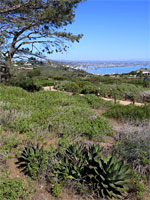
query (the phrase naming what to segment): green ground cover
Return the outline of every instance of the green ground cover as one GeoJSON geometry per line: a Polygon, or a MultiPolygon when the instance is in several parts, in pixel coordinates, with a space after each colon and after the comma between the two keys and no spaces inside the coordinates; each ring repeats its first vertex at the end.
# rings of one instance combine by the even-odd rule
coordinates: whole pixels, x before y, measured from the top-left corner
{"type": "Polygon", "coordinates": [[[149,122],[150,118],[150,105],[139,106],[129,105],[125,106],[123,105],[118,105],[120,104],[112,106],[109,110],[107,110],[104,114],[105,116],[111,118],[121,121],[136,122],[136,123],[148,120],[149,122]]]}
{"type": "Polygon", "coordinates": [[[91,106],[86,99],[79,96],[69,96],[63,93],[59,92],[47,92],[43,91],[32,93],[27,92],[20,88],[14,87],[0,86],[0,100],[1,104],[0,108],[2,114],[0,118],[1,122],[1,128],[22,133],[28,133],[30,132],[36,135],[43,132],[48,133],[54,132],[62,136],[76,135],[81,136],[86,136],[92,139],[99,139],[103,137],[103,135],[112,135],[112,131],[106,119],[102,118],[104,117],[96,116],[92,110],[91,106]]]}
{"type": "MultiPolygon", "coordinates": [[[[125,106],[106,101],[97,96],[97,92],[99,88],[102,96],[110,96],[110,89],[113,89],[113,95],[120,99],[124,98],[124,94],[127,93],[130,99],[135,97],[137,101],[141,101],[143,91],[149,91],[149,88],[143,88],[142,84],[134,83],[127,80],[128,84],[125,84],[125,79],[111,78],[108,76],[98,78],[81,71],[68,70],[65,66],[63,69],[45,69],[31,73],[20,73],[19,78],[14,76],[8,83],[10,86],[0,84],[0,174],[7,168],[7,161],[14,155],[19,165],[19,169],[32,179],[38,182],[42,181],[51,188],[49,191],[53,196],[61,198],[61,192],[65,186],[72,187],[75,192],[81,195],[91,195],[91,198],[111,199],[120,195],[124,198],[131,199],[130,194],[137,199],[143,200],[145,192],[147,192],[146,186],[148,182],[149,168],[150,159],[148,150],[149,144],[149,131],[150,105],[140,106],[129,105],[125,106]],[[114,137],[114,142],[108,152],[98,145],[90,145],[90,143],[101,142],[107,142],[107,136],[114,137]],[[126,128],[120,131],[111,128],[109,124],[109,117],[127,124],[126,128]],[[48,91],[43,91],[41,87],[54,85],[60,92],[48,91]],[[63,90],[74,93],[70,96],[61,91],[63,90]],[[50,145],[49,141],[54,139],[54,144],[50,145]],[[117,177],[122,180],[119,183],[117,177]],[[84,92],[84,96],[79,95],[84,92]],[[86,145],[81,144],[86,141],[86,145]]],[[[11,176],[4,172],[3,181],[0,181],[0,187],[4,192],[0,192],[0,198],[20,200],[20,198],[27,199],[32,194],[28,187],[25,187],[20,178],[12,180],[11,176]],[[7,185],[7,190],[4,191],[4,185],[7,185]],[[20,195],[25,188],[23,195],[20,195]],[[13,191],[12,196],[9,194],[13,191]]]]}

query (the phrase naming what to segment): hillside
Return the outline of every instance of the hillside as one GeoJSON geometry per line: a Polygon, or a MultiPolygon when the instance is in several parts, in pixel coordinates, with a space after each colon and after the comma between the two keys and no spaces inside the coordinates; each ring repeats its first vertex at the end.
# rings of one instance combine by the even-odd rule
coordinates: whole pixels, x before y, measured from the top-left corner
{"type": "Polygon", "coordinates": [[[143,77],[135,79],[126,75],[121,75],[116,77],[106,76],[95,76],[80,70],[69,69],[63,66],[51,67],[48,66],[30,71],[21,70],[15,74],[8,80],[7,84],[0,84],[0,174],[1,178],[0,185],[0,199],[5,200],[34,199],[44,200],[49,199],[66,199],[70,200],[85,199],[119,199],[117,198],[136,200],[136,199],[147,200],[149,197],[149,172],[150,156],[149,152],[150,140],[150,112],[149,95],[150,89],[143,81],[143,77]],[[115,100],[126,100],[131,102],[131,105],[121,105],[115,100]],[[53,86],[56,91],[46,91],[42,89],[46,86],[53,86]],[[139,107],[133,102],[143,103],[139,107]],[[106,101],[105,98],[111,98],[113,101],[106,101]]]}

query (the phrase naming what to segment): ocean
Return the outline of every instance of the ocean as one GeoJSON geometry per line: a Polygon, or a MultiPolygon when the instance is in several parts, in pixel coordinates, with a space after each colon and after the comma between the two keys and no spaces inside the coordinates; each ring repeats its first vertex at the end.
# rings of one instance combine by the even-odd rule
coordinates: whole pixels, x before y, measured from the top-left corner
{"type": "Polygon", "coordinates": [[[146,65],[148,66],[129,66],[117,67],[119,66],[115,67],[116,66],[112,67],[100,67],[96,69],[92,69],[92,65],[90,68],[91,69],[85,69],[86,72],[94,74],[98,74],[102,75],[109,74],[116,74],[129,73],[129,72],[138,70],[142,68],[150,68],[150,65],[146,65]]]}

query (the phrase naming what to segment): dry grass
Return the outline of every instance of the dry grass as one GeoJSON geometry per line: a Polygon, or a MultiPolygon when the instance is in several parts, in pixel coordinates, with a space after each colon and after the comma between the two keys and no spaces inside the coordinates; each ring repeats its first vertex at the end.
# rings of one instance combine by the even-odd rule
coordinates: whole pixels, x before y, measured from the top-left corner
{"type": "Polygon", "coordinates": [[[115,127],[116,129],[116,139],[118,142],[118,144],[114,146],[115,150],[115,152],[119,153],[121,156],[129,162],[133,169],[137,171],[140,175],[140,176],[147,175],[150,173],[150,123],[149,121],[145,121],[145,122],[134,125],[134,123],[130,124],[132,123],[123,124],[125,125],[121,128],[117,129],[117,127],[115,127]]]}

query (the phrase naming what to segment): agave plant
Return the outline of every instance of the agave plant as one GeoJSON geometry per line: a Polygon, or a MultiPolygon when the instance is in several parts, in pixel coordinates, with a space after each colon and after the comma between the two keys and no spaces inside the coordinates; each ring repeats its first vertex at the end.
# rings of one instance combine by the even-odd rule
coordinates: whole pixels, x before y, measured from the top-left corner
{"type": "Polygon", "coordinates": [[[99,147],[101,146],[97,144],[93,144],[89,146],[88,149],[87,153],[88,153],[87,157],[85,158],[88,160],[94,159],[96,157],[100,157],[103,151],[103,147],[99,147]]]}
{"type": "Polygon", "coordinates": [[[59,161],[55,167],[55,173],[58,177],[61,180],[70,179],[74,179],[79,181],[80,180],[83,178],[83,173],[86,160],[86,148],[84,145],[80,145],[80,146],[77,144],[71,144],[63,153],[59,153],[59,161]]]}
{"type": "Polygon", "coordinates": [[[18,167],[19,168],[21,168],[21,171],[30,176],[36,178],[43,170],[45,166],[47,157],[44,151],[43,147],[40,148],[38,143],[35,147],[33,144],[25,147],[21,154],[18,158],[18,163],[17,161],[18,167]]]}
{"type": "Polygon", "coordinates": [[[124,163],[124,161],[119,158],[110,155],[106,157],[105,157],[101,155],[97,160],[97,157],[89,159],[88,166],[85,167],[86,174],[87,174],[86,178],[86,182],[89,186],[97,195],[99,197],[110,199],[116,198],[119,199],[124,193],[127,190],[130,183],[130,179],[132,175],[128,165],[124,163]]]}
{"type": "Polygon", "coordinates": [[[131,171],[126,163],[121,159],[114,156],[109,155],[104,157],[103,150],[100,146],[95,144],[88,147],[84,145],[72,144],[62,152],[61,152],[57,158],[57,162],[54,168],[54,173],[60,181],[68,179],[76,180],[79,183],[89,187],[90,190],[95,193],[98,197],[103,198],[112,199],[114,198],[119,199],[125,192],[127,190],[130,183],[130,179],[132,175],[131,171]]]}

